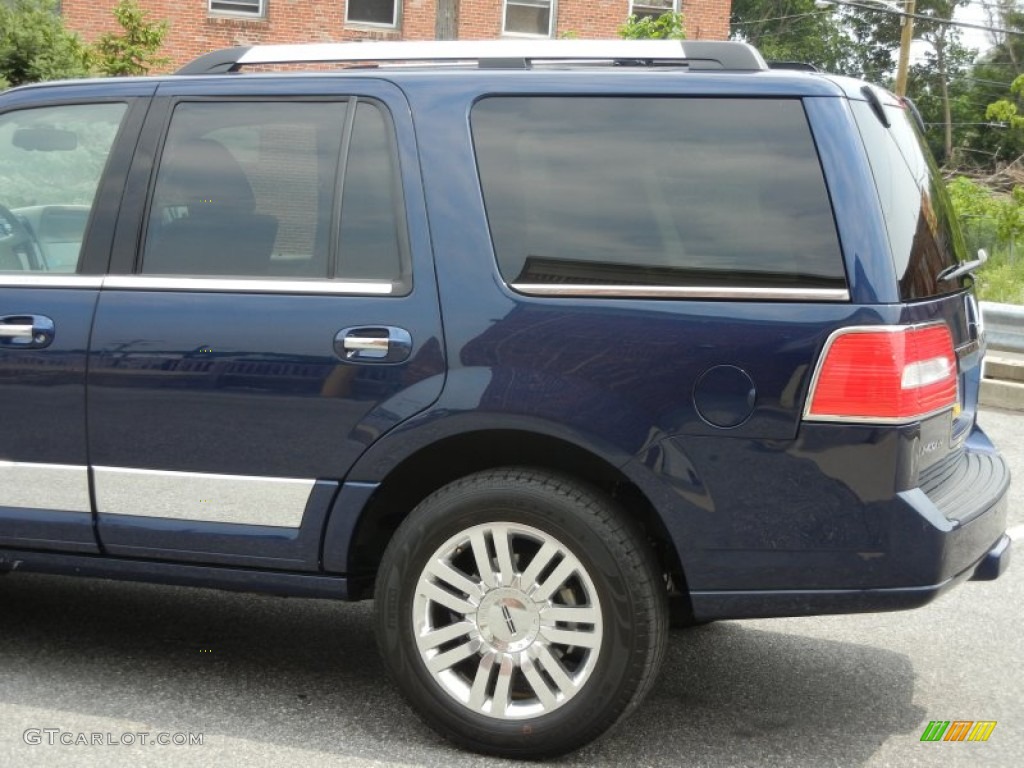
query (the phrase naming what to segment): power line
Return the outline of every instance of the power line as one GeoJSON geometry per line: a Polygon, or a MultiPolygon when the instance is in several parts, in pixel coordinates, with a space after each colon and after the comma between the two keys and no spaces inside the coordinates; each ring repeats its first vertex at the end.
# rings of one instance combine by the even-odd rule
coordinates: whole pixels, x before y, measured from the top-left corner
{"type": "Polygon", "coordinates": [[[973,5],[1000,10],[1017,10],[1016,3],[1011,5],[989,2],[985,2],[985,0],[968,0],[968,5],[973,5]]]}
{"type": "Polygon", "coordinates": [[[973,82],[1008,88],[1012,85],[1012,82],[1005,82],[990,80],[982,78],[978,78],[967,75],[963,75],[959,79],[967,80],[973,82]]]}
{"type": "Polygon", "coordinates": [[[763,19],[755,19],[733,22],[732,26],[736,26],[765,23],[775,21],[804,18],[814,16],[822,16],[831,12],[825,8],[825,10],[767,18],[763,19]]]}
{"type": "Polygon", "coordinates": [[[851,7],[893,15],[897,15],[903,18],[910,18],[944,26],[950,26],[1020,36],[1024,36],[1024,31],[990,26],[941,18],[925,14],[909,14],[903,11],[892,9],[882,6],[865,4],[843,0],[827,0],[838,5],[851,7]]]}

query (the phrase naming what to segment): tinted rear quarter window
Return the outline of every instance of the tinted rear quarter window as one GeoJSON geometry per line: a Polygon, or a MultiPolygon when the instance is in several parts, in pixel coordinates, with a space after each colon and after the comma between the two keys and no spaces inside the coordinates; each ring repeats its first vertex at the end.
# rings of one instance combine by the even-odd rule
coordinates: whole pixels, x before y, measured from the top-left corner
{"type": "Polygon", "coordinates": [[[967,258],[966,246],[940,173],[929,151],[912,124],[912,118],[907,110],[890,106],[884,107],[890,126],[886,127],[865,101],[852,101],[851,106],[864,142],[886,224],[902,300],[925,298],[961,290],[964,279],[939,280],[940,273],[967,258]]]}
{"type": "Polygon", "coordinates": [[[500,272],[506,281],[527,292],[533,284],[701,286],[846,288],[845,274],[827,190],[802,104],[798,99],[628,98],[559,97],[488,97],[474,106],[472,126],[485,202],[500,272]]]}

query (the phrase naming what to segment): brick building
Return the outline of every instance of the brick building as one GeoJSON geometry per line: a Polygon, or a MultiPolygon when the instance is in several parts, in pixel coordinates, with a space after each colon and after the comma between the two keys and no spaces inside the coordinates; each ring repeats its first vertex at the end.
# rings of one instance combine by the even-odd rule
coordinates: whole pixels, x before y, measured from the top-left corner
{"type": "MultiPolygon", "coordinates": [[[[656,15],[667,10],[683,10],[687,37],[694,39],[725,39],[728,35],[731,0],[138,0],[152,20],[166,19],[171,26],[162,52],[172,59],[171,69],[209,50],[236,45],[288,42],[319,42],[358,39],[486,39],[504,37],[546,38],[567,35],[583,38],[612,38],[629,14],[656,15]]],[[[64,0],[61,6],[66,25],[90,41],[103,31],[118,29],[112,11],[118,0],[64,0]]]]}

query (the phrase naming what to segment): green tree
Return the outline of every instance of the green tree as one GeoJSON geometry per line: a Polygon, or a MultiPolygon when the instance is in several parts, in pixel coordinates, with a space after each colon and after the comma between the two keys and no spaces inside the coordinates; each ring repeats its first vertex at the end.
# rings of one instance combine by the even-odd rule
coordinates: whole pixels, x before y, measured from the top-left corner
{"type": "Polygon", "coordinates": [[[1008,159],[1020,156],[1022,146],[1024,146],[1024,118],[1021,107],[1024,100],[1024,75],[1019,75],[1013,81],[1006,95],[988,105],[985,112],[985,118],[1003,127],[1003,142],[997,149],[995,160],[1008,159]]]}
{"type": "Polygon", "coordinates": [[[898,44],[900,30],[890,14],[867,7],[852,9],[837,5],[819,9],[813,0],[733,0],[731,13],[732,37],[752,43],[770,61],[793,61],[811,64],[824,71],[861,77],[877,82],[884,82],[891,74],[893,67],[891,52],[898,44]]]}
{"type": "Polygon", "coordinates": [[[632,14],[625,23],[618,30],[620,37],[627,39],[666,39],[685,40],[685,31],[683,14],[669,11],[657,17],[638,17],[632,14]]]}
{"type": "MultiPolygon", "coordinates": [[[[957,118],[977,125],[967,126],[961,141],[955,141],[958,165],[980,169],[990,172],[1024,155],[1024,131],[1014,119],[1023,105],[1020,85],[1015,89],[1012,84],[1024,71],[1024,35],[995,33],[991,37],[993,46],[974,62],[966,79],[965,98],[972,113],[966,118],[957,118]]],[[[995,27],[1024,30],[1024,2],[1020,0],[992,0],[985,8],[989,16],[988,21],[995,27]]],[[[952,88],[959,87],[954,79],[952,88]]]]}
{"type": "Polygon", "coordinates": [[[943,165],[964,165],[964,150],[979,129],[988,130],[983,110],[977,109],[972,97],[970,75],[974,51],[954,42],[943,50],[944,58],[943,67],[937,64],[935,51],[927,50],[921,59],[911,65],[908,80],[908,91],[921,113],[926,126],[925,137],[934,156],[943,165]]]}
{"type": "Polygon", "coordinates": [[[928,137],[933,153],[940,162],[947,164],[953,163],[954,138],[962,139],[964,133],[955,129],[975,121],[966,94],[970,66],[977,52],[962,45],[962,33],[960,29],[945,22],[952,21],[956,8],[966,4],[969,0],[919,0],[917,14],[935,19],[916,18],[914,22],[914,38],[929,43],[921,62],[913,67],[908,84],[908,92],[922,112],[929,127],[928,137]]]}
{"type": "Polygon", "coordinates": [[[120,0],[113,12],[122,31],[118,33],[104,33],[94,43],[98,70],[103,74],[113,76],[145,75],[153,68],[165,65],[170,61],[167,57],[159,56],[158,52],[168,31],[167,21],[152,22],[147,20],[147,15],[139,6],[136,0],[120,0]]]}
{"type": "Polygon", "coordinates": [[[13,86],[44,80],[87,76],[90,71],[90,51],[77,35],[65,28],[60,17],[56,12],[54,0],[14,0],[0,3],[0,86],[13,86]]]}

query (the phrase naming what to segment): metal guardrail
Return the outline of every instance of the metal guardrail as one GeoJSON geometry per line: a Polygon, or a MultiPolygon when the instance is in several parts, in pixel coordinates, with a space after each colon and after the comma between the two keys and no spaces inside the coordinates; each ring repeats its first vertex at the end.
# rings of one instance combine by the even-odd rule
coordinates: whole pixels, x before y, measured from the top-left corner
{"type": "Polygon", "coordinates": [[[1003,304],[981,301],[980,305],[989,349],[996,350],[1002,350],[1024,354],[1024,306],[1003,304]]]}

